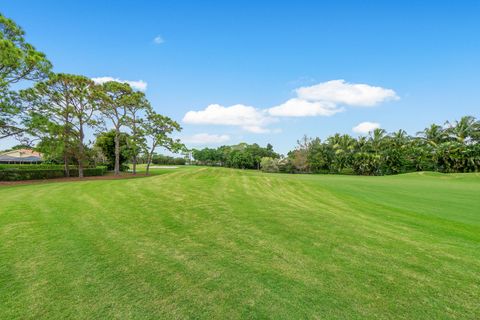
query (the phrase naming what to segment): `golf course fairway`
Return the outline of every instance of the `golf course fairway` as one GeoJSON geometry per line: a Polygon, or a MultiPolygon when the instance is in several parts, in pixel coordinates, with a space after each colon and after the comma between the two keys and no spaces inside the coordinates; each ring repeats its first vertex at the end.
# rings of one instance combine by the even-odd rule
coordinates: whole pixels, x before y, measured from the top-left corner
{"type": "Polygon", "coordinates": [[[219,168],[183,167],[175,169],[154,169],[154,176],[128,179],[41,183],[24,185],[0,186],[0,319],[148,319],[173,318],[222,319],[253,318],[292,319],[480,319],[480,174],[415,173],[384,177],[270,174],[253,171],[219,168]]]}

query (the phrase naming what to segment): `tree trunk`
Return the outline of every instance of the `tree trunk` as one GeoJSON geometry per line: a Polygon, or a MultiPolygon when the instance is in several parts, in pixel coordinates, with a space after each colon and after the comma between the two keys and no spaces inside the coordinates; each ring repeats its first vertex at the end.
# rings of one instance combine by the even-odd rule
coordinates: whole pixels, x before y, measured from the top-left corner
{"type": "Polygon", "coordinates": [[[147,159],[146,174],[147,175],[149,175],[149,170],[151,162],[152,157],[152,153],[154,153],[152,152],[150,153],[149,154],[147,159]]]}
{"type": "Polygon", "coordinates": [[[137,142],[138,144],[137,138],[138,140],[137,134],[136,123],[136,119],[134,115],[133,120],[133,128],[134,146],[134,152],[132,161],[133,171],[133,175],[137,174],[136,173],[137,159],[137,146],[138,148],[137,142]]]}
{"type": "Polygon", "coordinates": [[[65,177],[69,177],[69,176],[68,159],[66,151],[64,151],[64,173],[65,177]]]}
{"type": "Polygon", "coordinates": [[[68,114],[64,116],[64,119],[65,123],[63,129],[63,139],[64,147],[63,151],[64,161],[64,171],[65,177],[69,177],[70,175],[68,164],[68,148],[69,124],[69,119],[68,114]]]}
{"type": "Polygon", "coordinates": [[[148,155],[147,160],[146,175],[149,175],[149,170],[150,166],[154,151],[155,151],[156,146],[155,142],[152,146],[152,148],[149,154],[148,155]]]}
{"type": "Polygon", "coordinates": [[[80,124],[79,137],[79,143],[78,147],[79,151],[78,160],[78,170],[79,178],[83,178],[84,176],[84,170],[83,166],[84,156],[84,147],[83,143],[84,137],[83,126],[84,125],[80,124]]]}
{"type": "Polygon", "coordinates": [[[118,176],[119,174],[120,176],[120,133],[118,128],[116,128],[115,141],[115,157],[114,174],[118,176]]]}
{"type": "Polygon", "coordinates": [[[147,162],[146,171],[146,175],[149,175],[150,161],[150,157],[149,155],[147,162]]]}

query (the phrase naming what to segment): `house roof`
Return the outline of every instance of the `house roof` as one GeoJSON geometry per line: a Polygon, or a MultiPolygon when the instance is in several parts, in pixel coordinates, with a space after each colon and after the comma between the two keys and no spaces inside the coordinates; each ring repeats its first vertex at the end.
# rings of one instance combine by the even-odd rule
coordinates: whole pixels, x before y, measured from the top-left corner
{"type": "Polygon", "coordinates": [[[38,162],[42,161],[42,154],[38,152],[34,151],[30,149],[16,149],[18,150],[13,150],[1,153],[0,154],[0,162],[38,162]]]}

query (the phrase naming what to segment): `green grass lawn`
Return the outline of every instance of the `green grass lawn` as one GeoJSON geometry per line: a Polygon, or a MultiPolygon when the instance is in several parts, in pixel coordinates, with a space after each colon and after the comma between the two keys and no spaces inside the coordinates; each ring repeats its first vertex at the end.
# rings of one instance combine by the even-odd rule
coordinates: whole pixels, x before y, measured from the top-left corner
{"type": "Polygon", "coordinates": [[[160,175],[145,178],[38,184],[0,187],[0,319],[91,319],[124,318],[145,319],[174,318],[229,319],[233,318],[404,319],[480,319],[480,175],[419,173],[385,177],[367,177],[324,175],[285,175],[217,168],[184,168],[153,170],[160,175]]]}

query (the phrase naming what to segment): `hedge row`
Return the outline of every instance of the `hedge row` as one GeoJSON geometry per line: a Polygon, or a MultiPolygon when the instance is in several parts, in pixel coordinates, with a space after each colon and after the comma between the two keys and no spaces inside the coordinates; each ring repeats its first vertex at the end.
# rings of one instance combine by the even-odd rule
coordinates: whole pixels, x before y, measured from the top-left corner
{"type": "MultiPolygon", "coordinates": [[[[3,170],[30,170],[28,171],[35,170],[63,170],[64,166],[65,165],[53,164],[0,164],[0,171],[3,170]]],[[[73,166],[69,166],[70,168],[74,169],[77,167],[73,166]]]]}
{"type": "MultiPolygon", "coordinates": [[[[12,181],[29,180],[48,179],[61,178],[65,177],[65,173],[63,169],[37,169],[33,170],[19,169],[0,170],[0,181],[12,181]]],[[[99,167],[95,168],[84,168],[84,177],[93,176],[102,176],[106,171],[106,167],[99,167]]],[[[74,169],[70,169],[70,177],[78,177],[78,169],[74,169]]]]}

